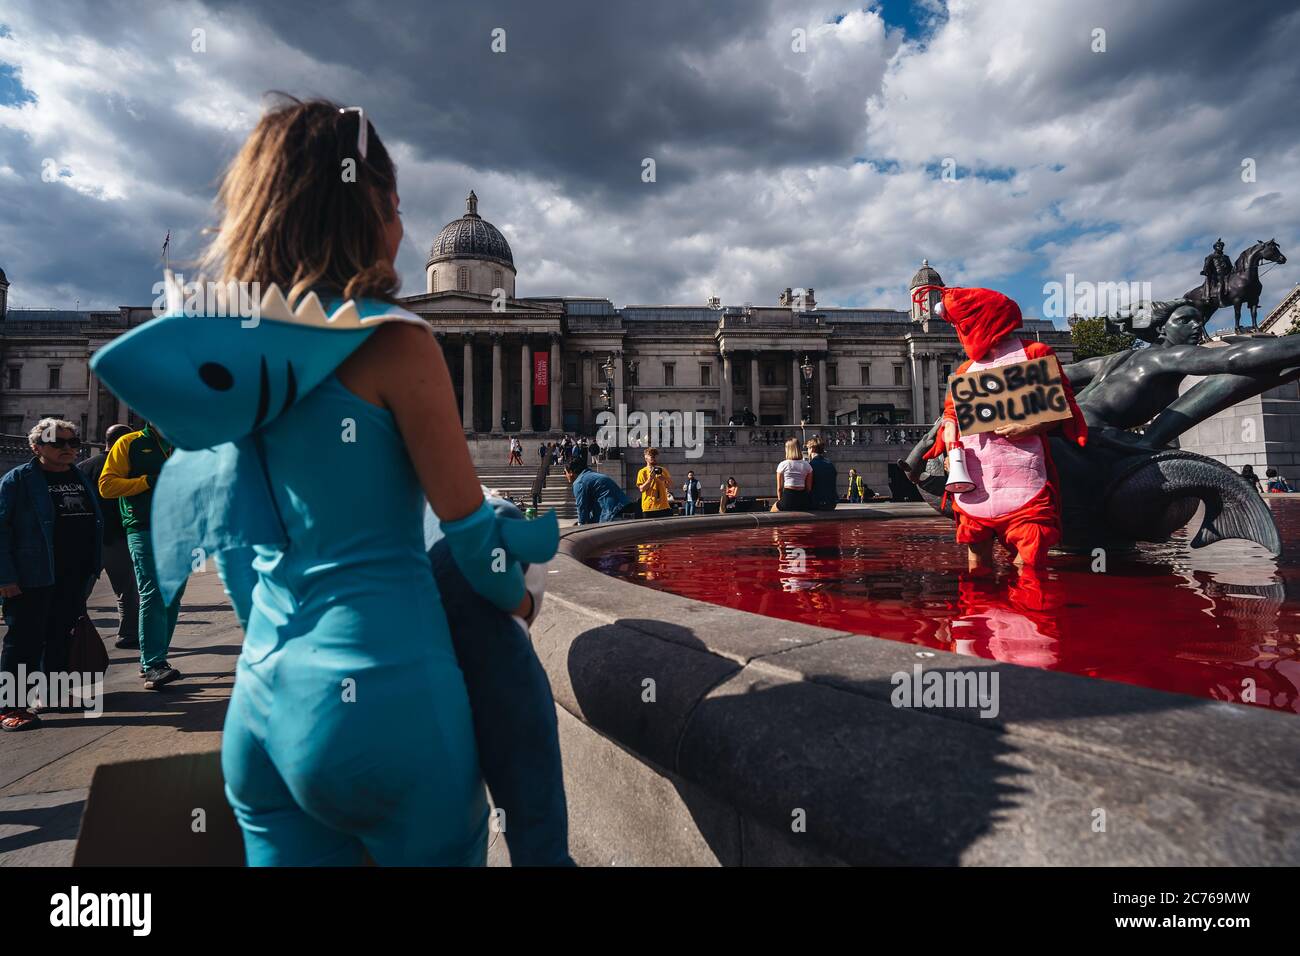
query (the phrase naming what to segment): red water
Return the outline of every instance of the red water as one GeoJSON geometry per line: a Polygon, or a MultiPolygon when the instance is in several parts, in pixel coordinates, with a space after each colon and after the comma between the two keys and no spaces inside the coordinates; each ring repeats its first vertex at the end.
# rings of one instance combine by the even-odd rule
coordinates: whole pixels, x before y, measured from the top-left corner
{"type": "Polygon", "coordinates": [[[845,521],[700,533],[625,547],[591,558],[588,563],[608,574],[695,599],[770,616],[988,658],[1295,713],[1300,712],[1300,498],[1269,501],[1286,546],[1279,560],[1255,544],[1227,540],[1192,552],[1185,530],[1165,545],[1145,545],[1135,554],[1108,557],[1104,569],[1093,570],[1092,558],[1052,558],[1045,573],[1015,572],[999,548],[996,578],[979,580],[965,574],[965,549],[953,541],[953,523],[940,517],[845,521]]]}

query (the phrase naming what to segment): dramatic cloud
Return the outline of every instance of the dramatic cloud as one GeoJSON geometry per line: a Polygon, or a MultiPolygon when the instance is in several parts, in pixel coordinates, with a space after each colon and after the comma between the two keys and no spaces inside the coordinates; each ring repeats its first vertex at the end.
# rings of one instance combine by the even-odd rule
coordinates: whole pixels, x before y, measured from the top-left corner
{"type": "MultiPolygon", "coordinates": [[[[1288,253],[1299,243],[1300,124],[1292,103],[1300,82],[1300,13],[1280,4],[1106,0],[997,0],[875,4],[859,10],[801,0],[687,2],[445,3],[78,3],[9,3],[0,17],[0,264],[11,278],[15,304],[104,306],[150,302],[163,235],[172,229],[174,261],[199,253],[217,178],[258,115],[264,91],[280,90],[364,105],[398,160],[407,238],[399,262],[409,292],[421,291],[428,244],[472,189],[514,247],[521,294],[609,295],[616,303],[772,301],[784,286],[814,286],[823,303],[904,307],[907,280],[927,255],[949,281],[998,285],[1038,314],[1048,280],[1148,281],[1160,297],[1195,285],[1201,258],[1220,234],[1234,255],[1253,240],[1275,236],[1288,253]],[[646,158],[656,161],[656,182],[641,181],[646,158]],[[490,49],[495,29],[505,30],[505,53],[490,49]]],[[[1297,281],[1296,266],[1282,266],[1266,282],[1266,309],[1297,281]]]]}

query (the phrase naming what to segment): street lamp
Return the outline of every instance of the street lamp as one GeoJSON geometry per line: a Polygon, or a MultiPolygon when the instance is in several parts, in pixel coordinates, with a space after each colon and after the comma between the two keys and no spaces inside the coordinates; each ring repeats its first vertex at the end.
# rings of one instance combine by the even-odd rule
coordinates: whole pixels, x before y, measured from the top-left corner
{"type": "Polygon", "coordinates": [[[613,409],[614,384],[616,367],[614,355],[610,353],[606,361],[600,367],[604,381],[604,394],[605,408],[608,412],[613,409]]]}
{"type": "Polygon", "coordinates": [[[812,417],[813,405],[811,389],[814,367],[808,355],[806,353],[800,367],[805,385],[804,394],[804,408],[803,425],[812,417]]]}

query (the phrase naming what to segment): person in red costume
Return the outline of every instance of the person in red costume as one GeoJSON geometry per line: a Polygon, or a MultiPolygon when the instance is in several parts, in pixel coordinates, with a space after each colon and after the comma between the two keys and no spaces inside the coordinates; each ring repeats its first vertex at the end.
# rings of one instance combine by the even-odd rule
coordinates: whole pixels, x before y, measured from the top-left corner
{"type": "MultiPolygon", "coordinates": [[[[991,432],[959,436],[951,394],[945,402],[943,425],[925,459],[934,458],[959,445],[963,449],[966,468],[975,486],[972,491],[953,494],[956,519],[956,540],[968,546],[968,568],[983,573],[992,569],[995,538],[1012,553],[1016,566],[1044,567],[1049,548],[1060,540],[1060,487],[1045,434],[1058,428],[1066,439],[1085,446],[1088,428],[1065,375],[1059,375],[1072,415],[1069,419],[1033,425],[1012,422],[991,432]]],[[[914,290],[914,298],[921,303],[928,292],[937,289],[942,294],[934,312],[953,325],[968,357],[955,374],[1056,355],[1051,347],[1041,342],[1024,340],[1014,333],[1023,326],[1019,306],[1005,295],[990,289],[924,286],[914,290]]]]}

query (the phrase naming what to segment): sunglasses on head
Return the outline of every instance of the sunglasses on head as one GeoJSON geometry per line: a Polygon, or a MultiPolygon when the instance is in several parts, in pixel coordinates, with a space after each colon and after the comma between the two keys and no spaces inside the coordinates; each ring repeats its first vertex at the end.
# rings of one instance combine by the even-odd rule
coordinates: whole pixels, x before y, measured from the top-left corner
{"type": "Polygon", "coordinates": [[[56,447],[70,449],[79,449],[81,445],[80,438],[72,437],[74,438],[65,438],[48,441],[40,441],[39,444],[49,447],[56,447]]]}

